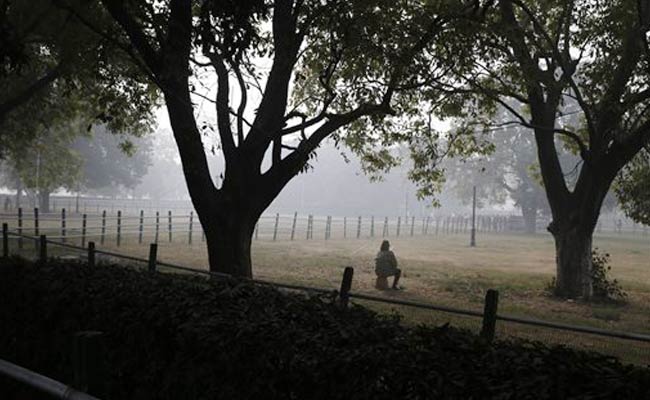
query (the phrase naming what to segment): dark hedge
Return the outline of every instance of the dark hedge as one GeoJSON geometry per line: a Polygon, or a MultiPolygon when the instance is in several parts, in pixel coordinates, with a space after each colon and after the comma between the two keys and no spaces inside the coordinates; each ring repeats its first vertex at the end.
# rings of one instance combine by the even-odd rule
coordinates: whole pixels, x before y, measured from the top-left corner
{"type": "MultiPolygon", "coordinates": [[[[126,267],[103,265],[93,269],[81,264],[53,261],[44,267],[17,259],[0,261],[0,357],[65,382],[72,382],[71,343],[74,332],[94,329],[106,333],[109,399],[491,399],[650,399],[650,370],[628,366],[606,356],[532,343],[499,342],[490,346],[471,333],[447,327],[419,327],[412,330],[401,325],[396,317],[382,317],[360,307],[341,310],[329,298],[300,295],[235,280],[229,282],[149,273],[126,267]]],[[[2,399],[37,398],[5,379],[0,381],[2,399]]]]}

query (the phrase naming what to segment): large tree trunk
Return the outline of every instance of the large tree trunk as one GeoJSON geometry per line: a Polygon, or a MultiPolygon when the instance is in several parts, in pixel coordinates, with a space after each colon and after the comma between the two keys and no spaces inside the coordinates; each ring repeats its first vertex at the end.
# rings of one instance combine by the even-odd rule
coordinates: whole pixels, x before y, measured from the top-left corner
{"type": "Polygon", "coordinates": [[[39,202],[39,208],[40,212],[45,213],[50,213],[50,192],[45,190],[40,189],[38,196],[39,202]]]}
{"type": "Polygon", "coordinates": [[[217,213],[215,220],[204,227],[205,231],[209,261],[211,271],[252,278],[251,247],[252,236],[257,218],[254,218],[246,213],[250,210],[237,209],[239,210],[227,209],[217,213]]]}
{"type": "Polygon", "coordinates": [[[555,229],[549,228],[554,237],[556,252],[556,265],[557,271],[555,293],[559,297],[575,299],[577,298],[588,299],[592,296],[593,291],[592,286],[592,230],[588,228],[578,225],[568,226],[569,227],[555,229]]]}

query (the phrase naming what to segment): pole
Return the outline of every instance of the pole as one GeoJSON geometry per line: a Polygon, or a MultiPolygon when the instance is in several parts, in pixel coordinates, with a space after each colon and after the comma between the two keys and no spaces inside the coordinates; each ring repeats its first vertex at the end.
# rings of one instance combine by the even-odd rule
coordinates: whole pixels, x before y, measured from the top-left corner
{"type": "Polygon", "coordinates": [[[140,210],[139,229],[139,244],[142,244],[143,238],[143,231],[144,215],[144,211],[142,210],[140,210]]]}
{"type": "Polygon", "coordinates": [[[87,214],[84,213],[82,216],[82,240],[81,247],[85,247],[86,240],[87,226],[87,214]]]}
{"type": "Polygon", "coordinates": [[[106,225],[106,210],[103,210],[102,213],[102,222],[101,231],[100,244],[103,245],[105,241],[106,225]]]}
{"type": "Polygon", "coordinates": [[[475,247],[476,245],[476,239],[475,241],[476,235],[476,186],[474,186],[473,189],[472,215],[472,226],[471,230],[470,247],[475,247]]]}

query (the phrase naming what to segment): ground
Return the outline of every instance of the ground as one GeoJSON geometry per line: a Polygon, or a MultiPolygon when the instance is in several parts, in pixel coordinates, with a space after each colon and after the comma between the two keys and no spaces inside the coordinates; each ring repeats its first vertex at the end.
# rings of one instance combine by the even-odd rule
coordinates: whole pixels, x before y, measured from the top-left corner
{"type": "MultiPolygon", "coordinates": [[[[612,277],[618,279],[629,298],[628,305],[586,304],[556,300],[548,295],[545,289],[555,272],[554,247],[552,237],[546,233],[531,235],[500,233],[494,234],[478,233],[476,248],[469,247],[469,236],[465,234],[389,237],[403,273],[402,285],[407,289],[401,292],[381,292],[374,289],[374,257],[383,238],[377,237],[323,239],[320,234],[318,240],[288,240],[288,234],[275,242],[266,234],[253,243],[254,277],[266,280],[335,289],[339,288],[344,266],[353,266],[355,270],[352,290],[370,294],[425,302],[481,311],[485,292],[489,288],[498,289],[500,294],[499,313],[650,335],[650,237],[640,232],[635,235],[611,233],[595,235],[594,246],[611,254],[612,277]]],[[[533,328],[511,323],[498,322],[498,336],[516,335],[548,342],[564,343],[614,354],[632,362],[650,364],[650,346],[622,340],[602,339],[594,336],[561,332],[543,328],[533,328]]],[[[167,232],[162,229],[159,238],[159,259],[196,268],[207,268],[207,256],[200,235],[195,232],[191,248],[187,242],[187,232],[174,232],[173,243],[168,242],[167,232]]],[[[406,323],[432,322],[441,323],[447,322],[478,329],[480,320],[400,307],[395,310],[403,315],[406,323]]],[[[142,245],[138,245],[138,236],[131,221],[125,228],[119,250],[113,237],[108,236],[103,247],[127,254],[148,257],[148,244],[154,236],[145,234],[142,245]]],[[[372,307],[389,312],[394,308],[367,303],[372,307]]]]}

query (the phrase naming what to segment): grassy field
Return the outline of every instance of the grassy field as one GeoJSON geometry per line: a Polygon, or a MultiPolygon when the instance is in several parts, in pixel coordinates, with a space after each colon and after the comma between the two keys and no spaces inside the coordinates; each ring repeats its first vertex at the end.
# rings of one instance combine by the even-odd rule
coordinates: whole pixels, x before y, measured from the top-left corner
{"type": "MultiPolygon", "coordinates": [[[[335,289],[339,287],[343,267],[349,265],[355,268],[353,291],[394,298],[420,301],[481,311],[486,289],[492,288],[500,291],[499,313],[624,331],[650,334],[650,236],[610,234],[595,236],[594,246],[611,254],[612,277],[618,279],[630,298],[627,305],[586,304],[559,300],[547,296],[545,288],[555,273],[554,247],[552,237],[544,232],[534,235],[506,234],[478,235],[476,248],[469,247],[467,235],[436,235],[401,238],[389,238],[403,272],[404,291],[379,291],[374,288],[374,258],[382,238],[337,240],[255,241],[253,245],[254,275],[261,279],[335,289]]],[[[499,337],[515,336],[535,339],[550,343],[563,343],[610,353],[632,362],[650,365],[650,347],[635,343],[567,333],[500,322],[498,326],[499,337]]],[[[188,247],[186,235],[176,235],[173,243],[167,242],[167,235],[160,234],[159,260],[206,269],[207,256],[199,235],[195,235],[193,245],[188,247]]],[[[401,313],[406,323],[450,323],[477,330],[481,322],[476,319],[377,304],[363,303],[380,311],[401,313]]],[[[108,240],[103,247],[132,255],[147,256],[148,246],[137,244],[137,235],[122,238],[122,244],[118,250],[113,240],[108,240]]],[[[145,237],[147,244],[152,238],[145,237]]]]}

